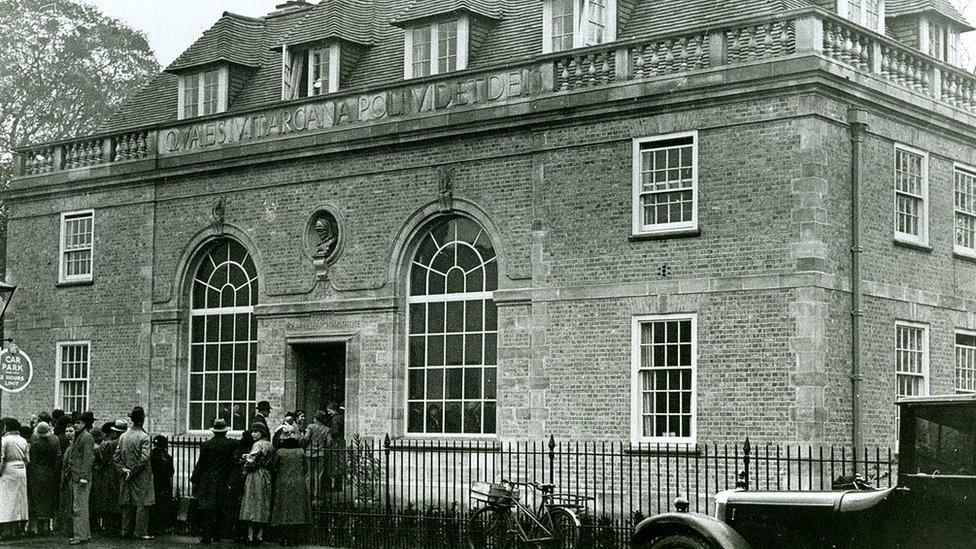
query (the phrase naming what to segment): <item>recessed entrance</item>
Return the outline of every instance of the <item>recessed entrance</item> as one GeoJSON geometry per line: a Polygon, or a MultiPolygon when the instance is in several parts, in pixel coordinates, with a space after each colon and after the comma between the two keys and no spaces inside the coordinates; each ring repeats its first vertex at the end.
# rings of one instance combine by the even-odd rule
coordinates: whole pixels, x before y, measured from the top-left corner
{"type": "Polygon", "coordinates": [[[310,420],[316,410],[324,410],[331,400],[345,406],[346,382],[346,342],[324,342],[323,343],[291,344],[294,355],[296,379],[295,408],[305,410],[310,420]]]}

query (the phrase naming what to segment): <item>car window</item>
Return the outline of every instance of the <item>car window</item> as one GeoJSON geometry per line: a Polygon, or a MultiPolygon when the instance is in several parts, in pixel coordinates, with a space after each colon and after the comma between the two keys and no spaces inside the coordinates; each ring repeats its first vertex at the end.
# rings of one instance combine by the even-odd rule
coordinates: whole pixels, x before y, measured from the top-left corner
{"type": "Polygon", "coordinates": [[[923,406],[915,410],[915,434],[914,457],[915,465],[913,473],[951,475],[976,475],[976,439],[973,434],[976,427],[976,408],[969,406],[923,406]]]}

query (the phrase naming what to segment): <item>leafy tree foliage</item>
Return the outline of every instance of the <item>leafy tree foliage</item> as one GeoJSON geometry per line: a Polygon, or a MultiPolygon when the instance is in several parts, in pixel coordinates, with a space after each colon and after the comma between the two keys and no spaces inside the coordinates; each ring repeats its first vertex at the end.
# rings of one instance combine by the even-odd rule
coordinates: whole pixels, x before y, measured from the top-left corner
{"type": "Polygon", "coordinates": [[[120,22],[105,16],[93,7],[70,0],[0,0],[0,152],[28,143],[54,140],[93,132],[99,123],[109,116],[125,97],[140,87],[160,68],[144,36],[120,22]]]}

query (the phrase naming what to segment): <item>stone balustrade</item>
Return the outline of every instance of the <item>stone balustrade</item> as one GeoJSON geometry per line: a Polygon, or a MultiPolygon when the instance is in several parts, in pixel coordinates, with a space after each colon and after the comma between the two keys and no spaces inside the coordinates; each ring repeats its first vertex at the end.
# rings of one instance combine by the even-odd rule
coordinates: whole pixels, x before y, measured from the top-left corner
{"type": "MultiPolygon", "coordinates": [[[[819,10],[811,8],[792,12],[773,19],[733,21],[725,27],[686,32],[679,35],[623,40],[609,44],[544,55],[519,65],[543,76],[531,93],[572,93],[598,87],[645,79],[664,78],[673,75],[788,57],[817,56],[976,115],[976,75],[949,65],[891,39],[819,10]]],[[[170,140],[176,139],[173,124],[164,126],[19,150],[20,174],[27,176],[115,163],[155,159],[159,154],[157,144],[163,134],[170,140]]],[[[485,94],[492,97],[503,94],[501,90],[528,90],[529,80],[499,80],[500,69],[517,77],[508,67],[495,67],[466,77],[486,84],[485,94]]],[[[357,120],[368,123],[379,114],[393,115],[396,104],[394,93],[386,98],[386,102],[366,101],[367,111],[357,120]]],[[[362,98],[372,97],[340,92],[323,96],[305,109],[346,101],[363,106],[362,98]]],[[[452,74],[424,79],[419,85],[439,89],[460,86],[452,74]]],[[[462,100],[448,105],[462,105],[480,93],[472,87],[462,100]]],[[[214,119],[222,131],[244,127],[214,119]]],[[[167,147],[179,147],[184,143],[167,141],[167,147]]],[[[249,113],[228,113],[228,117],[248,116],[249,113]]],[[[442,96],[431,94],[439,102],[442,96]]],[[[251,115],[264,116],[257,111],[251,115]]]]}

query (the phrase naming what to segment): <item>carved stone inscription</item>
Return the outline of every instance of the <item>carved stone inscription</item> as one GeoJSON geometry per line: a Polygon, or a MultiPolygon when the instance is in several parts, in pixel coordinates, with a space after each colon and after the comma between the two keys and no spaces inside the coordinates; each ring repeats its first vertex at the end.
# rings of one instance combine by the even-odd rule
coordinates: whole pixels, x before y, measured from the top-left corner
{"type": "Polygon", "coordinates": [[[387,90],[379,93],[340,98],[319,103],[310,103],[245,115],[160,130],[159,154],[163,156],[183,154],[253,142],[264,141],[291,135],[323,132],[341,125],[387,119],[495,102],[535,95],[549,91],[538,68],[534,67],[512,72],[484,75],[387,90]]]}

